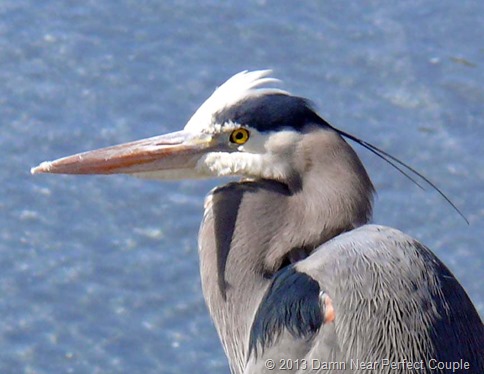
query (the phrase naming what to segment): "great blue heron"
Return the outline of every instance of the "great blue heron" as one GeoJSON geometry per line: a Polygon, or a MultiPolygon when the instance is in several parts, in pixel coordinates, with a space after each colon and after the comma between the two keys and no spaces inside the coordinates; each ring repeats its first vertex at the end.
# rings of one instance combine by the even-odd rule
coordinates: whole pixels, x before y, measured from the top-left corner
{"type": "Polygon", "coordinates": [[[230,364],[232,373],[317,372],[364,372],[369,369],[379,373],[444,372],[461,369],[480,374],[484,373],[484,331],[481,319],[464,290],[449,270],[428,248],[398,230],[368,223],[372,214],[373,185],[357,155],[342,137],[356,141],[397,167],[403,167],[399,161],[376,147],[330,125],[315,112],[307,100],[264,85],[276,82],[265,70],[236,74],[216,90],[195,113],[182,131],[83,153],[44,163],[32,169],[32,173],[93,174],[123,173],[146,178],[168,179],[240,176],[244,179],[214,189],[206,198],[204,216],[199,235],[200,269],[204,296],[230,364]]]}

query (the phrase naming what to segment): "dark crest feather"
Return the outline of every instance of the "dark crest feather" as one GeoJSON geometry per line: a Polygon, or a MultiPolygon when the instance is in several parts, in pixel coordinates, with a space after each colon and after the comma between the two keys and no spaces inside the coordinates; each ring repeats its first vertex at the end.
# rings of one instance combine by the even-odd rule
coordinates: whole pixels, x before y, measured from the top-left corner
{"type": "Polygon", "coordinates": [[[333,129],[341,135],[355,142],[385,161],[419,187],[425,190],[425,188],[407,173],[402,168],[402,167],[420,178],[438,193],[462,218],[469,226],[469,221],[465,216],[442,190],[438,188],[435,184],[421,173],[407,164],[397,158],[375,146],[353,135],[338,129],[337,129],[330,125],[333,129]]]}

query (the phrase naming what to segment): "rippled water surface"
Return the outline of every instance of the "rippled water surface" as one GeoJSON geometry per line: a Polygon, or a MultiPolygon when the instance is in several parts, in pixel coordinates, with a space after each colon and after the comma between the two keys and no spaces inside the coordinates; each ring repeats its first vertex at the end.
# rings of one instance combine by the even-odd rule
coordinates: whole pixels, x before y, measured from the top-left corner
{"type": "Polygon", "coordinates": [[[205,307],[199,282],[196,238],[206,192],[221,181],[152,182],[122,176],[104,177],[31,176],[28,170],[38,162],[81,151],[180,129],[203,100],[230,75],[245,69],[273,68],[287,90],[312,99],[321,114],[337,126],[367,140],[406,161],[437,183],[469,218],[470,227],[433,191],[422,191],[372,155],[357,147],[379,192],[373,221],[399,228],[429,245],[459,278],[480,311],[484,313],[482,236],[484,231],[483,72],[482,21],[483,1],[328,2],[260,1],[239,2],[141,1],[0,1],[0,183],[0,373],[226,373],[229,368],[205,307]]]}

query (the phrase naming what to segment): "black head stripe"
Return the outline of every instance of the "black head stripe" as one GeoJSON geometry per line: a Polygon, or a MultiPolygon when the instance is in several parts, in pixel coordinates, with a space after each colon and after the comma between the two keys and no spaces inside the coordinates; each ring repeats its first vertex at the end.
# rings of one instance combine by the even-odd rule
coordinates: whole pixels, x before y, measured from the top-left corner
{"type": "Polygon", "coordinates": [[[232,122],[252,127],[260,132],[275,131],[281,130],[285,128],[292,128],[300,132],[303,127],[309,124],[319,124],[325,126],[326,122],[315,113],[307,99],[283,94],[268,94],[257,96],[249,97],[232,106],[225,108],[214,115],[214,122],[221,124],[232,122]]]}

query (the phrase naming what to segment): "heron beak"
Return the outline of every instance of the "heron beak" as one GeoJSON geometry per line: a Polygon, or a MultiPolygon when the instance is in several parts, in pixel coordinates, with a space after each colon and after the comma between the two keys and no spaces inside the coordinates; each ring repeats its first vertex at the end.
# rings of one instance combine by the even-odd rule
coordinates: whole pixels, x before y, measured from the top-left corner
{"type": "Polygon", "coordinates": [[[216,150],[217,146],[211,134],[196,134],[183,130],[177,132],[94,150],[69,156],[48,162],[44,162],[30,170],[32,174],[45,173],[68,174],[131,174],[142,177],[165,179],[176,179],[194,177],[205,177],[196,170],[198,160],[208,152],[216,150]]]}

